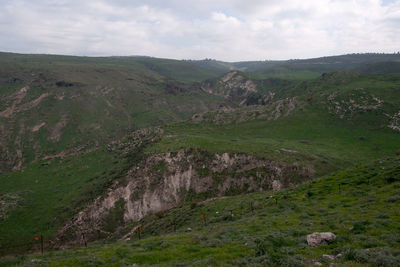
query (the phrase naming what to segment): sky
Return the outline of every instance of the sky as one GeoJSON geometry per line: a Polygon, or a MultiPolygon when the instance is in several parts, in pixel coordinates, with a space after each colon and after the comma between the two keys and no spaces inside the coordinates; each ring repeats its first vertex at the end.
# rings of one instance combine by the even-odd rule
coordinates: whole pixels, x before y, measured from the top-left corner
{"type": "Polygon", "coordinates": [[[118,56],[139,55],[179,59],[200,59],[209,58],[228,61],[287,59],[294,59],[354,53],[376,52],[391,53],[400,51],[400,0],[159,0],[0,0],[0,51],[23,53],[36,53],[93,56],[118,56]]]}

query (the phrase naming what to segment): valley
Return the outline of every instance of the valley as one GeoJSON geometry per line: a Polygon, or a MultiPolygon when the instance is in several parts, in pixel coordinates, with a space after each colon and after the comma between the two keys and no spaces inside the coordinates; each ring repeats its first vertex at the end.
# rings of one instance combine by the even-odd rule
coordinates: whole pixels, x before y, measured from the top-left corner
{"type": "Polygon", "coordinates": [[[0,255],[0,265],[129,265],[266,266],[309,266],[317,262],[328,267],[331,262],[354,266],[395,266],[400,264],[399,214],[400,96],[399,54],[355,54],[304,60],[241,62],[174,60],[145,57],[110,57],[100,58],[0,53],[0,255]],[[338,239],[331,244],[315,247],[308,246],[304,238],[313,232],[334,232],[338,239]],[[44,235],[46,254],[37,255],[40,245],[33,237],[44,235]],[[143,230],[140,241],[135,230],[139,224],[143,230]],[[334,255],[333,260],[322,255],[334,255]]]}

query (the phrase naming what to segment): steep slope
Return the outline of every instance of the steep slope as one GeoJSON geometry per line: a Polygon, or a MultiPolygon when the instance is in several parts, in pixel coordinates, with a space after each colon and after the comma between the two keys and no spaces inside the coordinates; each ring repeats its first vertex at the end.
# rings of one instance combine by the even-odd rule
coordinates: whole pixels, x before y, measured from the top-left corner
{"type": "MultiPolygon", "coordinates": [[[[103,155],[119,155],[112,162],[122,164],[117,176],[112,175],[107,164],[103,166],[93,165],[89,170],[100,173],[102,178],[86,176],[79,171],[70,173],[65,182],[95,180],[102,184],[103,191],[91,196],[90,200],[79,205],[68,199],[62,205],[77,207],[66,213],[62,210],[56,211],[56,201],[45,208],[39,203],[28,206],[15,204],[17,199],[25,200],[24,190],[31,190],[38,196],[46,189],[54,200],[59,196],[54,190],[52,182],[43,177],[52,177],[55,171],[51,168],[38,169],[42,164],[46,166],[50,162],[57,162],[54,168],[63,169],[69,167],[69,161],[90,156],[84,148],[73,153],[78,155],[62,155],[32,164],[23,172],[1,175],[0,179],[7,204],[10,208],[7,219],[0,223],[0,229],[7,231],[3,244],[16,244],[17,228],[26,229],[25,242],[29,240],[29,236],[40,231],[48,233],[47,238],[56,241],[57,246],[76,243],[80,234],[85,231],[87,240],[110,237],[121,231],[119,227],[146,217],[155,212],[161,212],[190,201],[252,192],[261,190],[282,189],[340,169],[400,153],[399,134],[397,126],[400,103],[398,90],[400,81],[398,75],[364,76],[347,72],[338,72],[324,75],[313,81],[291,83],[281,92],[278,87],[261,87],[271,80],[258,81],[251,79],[239,72],[231,72],[214,82],[219,85],[206,94],[220,94],[224,104],[219,110],[198,114],[188,121],[168,124],[161,127],[136,131],[124,138],[96,151],[109,151],[103,155]],[[249,98],[252,91],[243,89],[243,95],[229,95],[249,82],[254,83],[257,94],[274,96],[260,105],[239,105],[249,98]],[[43,215],[43,220],[36,225],[17,219],[48,208],[54,212],[43,215]],[[26,180],[33,180],[33,176],[45,181],[41,190],[25,187],[26,180]],[[56,215],[64,218],[53,225],[44,223],[56,215]],[[11,187],[7,186],[11,178],[20,182],[11,187]]],[[[76,191],[75,199],[85,198],[84,191],[76,191]]],[[[82,190],[91,185],[83,183],[82,190]]],[[[76,170],[86,169],[82,162],[82,167],[76,170]]]]}
{"type": "Polygon", "coordinates": [[[0,172],[13,169],[18,171],[28,162],[42,158],[74,153],[78,150],[95,147],[125,135],[134,129],[189,118],[195,113],[216,108],[223,99],[203,92],[198,85],[170,79],[192,80],[196,74],[200,79],[213,77],[214,74],[189,63],[178,61],[147,58],[92,58],[28,55],[1,54],[0,62],[0,172]]]}
{"type": "Polygon", "coordinates": [[[266,190],[281,190],[351,166],[355,166],[400,153],[399,133],[400,125],[400,78],[399,74],[385,75],[365,75],[344,71],[328,73],[311,80],[289,80],[274,78],[256,79],[254,75],[235,70],[216,77],[211,75],[205,81],[192,83],[197,74],[188,77],[184,69],[194,63],[144,58],[76,58],[52,56],[24,56],[6,54],[1,72],[0,129],[0,167],[6,170],[13,166],[16,172],[0,174],[0,252],[24,251],[36,245],[32,238],[41,233],[45,235],[47,248],[81,243],[82,233],[87,241],[114,238],[127,233],[138,220],[154,220],[153,213],[162,214],[169,209],[215,197],[224,197],[266,190]],[[162,125],[158,128],[145,128],[152,125],[162,125]]]}
{"type": "Polygon", "coordinates": [[[399,204],[400,160],[391,158],[340,172],[297,187],[276,193],[270,192],[256,193],[189,204],[169,211],[155,214],[141,221],[141,234],[142,240],[138,240],[137,233],[132,232],[118,242],[102,244],[91,244],[89,248],[73,249],[18,258],[1,259],[3,264],[40,265],[52,264],[57,266],[70,265],[155,265],[236,266],[310,266],[314,265],[377,266],[396,266],[400,265],[399,236],[394,231],[400,223],[399,204]],[[334,242],[320,246],[307,246],[306,236],[312,232],[333,232],[336,236],[334,242]]]}
{"type": "Polygon", "coordinates": [[[127,223],[137,221],[151,214],[164,211],[180,205],[185,202],[209,198],[268,190],[272,189],[279,190],[310,180],[314,177],[314,170],[312,166],[303,167],[296,164],[281,163],[244,154],[212,154],[205,150],[181,150],[175,153],[158,154],[147,158],[129,170],[127,175],[122,183],[117,183],[109,189],[106,195],[97,198],[95,202],[87,207],[64,226],[58,235],[55,241],[60,246],[75,244],[83,231],[88,241],[93,241],[97,239],[110,237],[122,226],[127,223]],[[123,215],[116,222],[112,215],[116,210],[123,215]]]}
{"type": "Polygon", "coordinates": [[[56,235],[58,229],[62,227],[68,219],[78,212],[85,206],[90,203],[99,195],[103,194],[124,172],[124,161],[117,154],[111,153],[105,149],[102,148],[80,155],[49,159],[30,164],[25,170],[0,175],[0,254],[25,251],[32,248],[33,239],[41,234],[48,237],[56,235]]]}
{"type": "MultiPolygon", "coordinates": [[[[190,118],[193,114],[206,112],[221,107],[227,110],[240,106],[265,105],[274,100],[282,100],[302,95],[313,86],[319,87],[313,80],[302,81],[324,71],[340,68],[357,69],[366,73],[380,73],[395,72],[399,55],[382,55],[376,54],[348,55],[307,60],[227,63],[215,61],[183,61],[142,57],[120,57],[98,58],[0,53],[0,172],[22,169],[29,162],[42,158],[68,154],[99,146],[122,136],[135,129],[190,118]],[[279,75],[264,75],[261,70],[264,63],[273,66],[279,75]],[[219,77],[223,71],[237,68],[248,72],[231,71],[219,77]],[[292,71],[296,79],[287,79],[292,71]],[[318,66],[318,71],[314,72],[314,66],[318,66]],[[309,76],[306,72],[311,72],[315,73],[309,76]]],[[[391,119],[392,129],[398,129],[397,112],[391,111],[386,113],[391,119]]],[[[285,100],[290,102],[291,110],[294,100],[285,100]]]]}

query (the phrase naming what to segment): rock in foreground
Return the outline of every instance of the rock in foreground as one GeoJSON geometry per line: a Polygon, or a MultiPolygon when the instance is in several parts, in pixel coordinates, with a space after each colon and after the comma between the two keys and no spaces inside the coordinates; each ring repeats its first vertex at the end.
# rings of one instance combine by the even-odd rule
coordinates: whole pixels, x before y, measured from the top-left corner
{"type": "Polygon", "coordinates": [[[317,232],[307,235],[307,242],[309,246],[317,246],[325,244],[328,244],[332,242],[336,239],[336,235],[331,232],[324,232],[318,233],[320,232],[317,232]]]}

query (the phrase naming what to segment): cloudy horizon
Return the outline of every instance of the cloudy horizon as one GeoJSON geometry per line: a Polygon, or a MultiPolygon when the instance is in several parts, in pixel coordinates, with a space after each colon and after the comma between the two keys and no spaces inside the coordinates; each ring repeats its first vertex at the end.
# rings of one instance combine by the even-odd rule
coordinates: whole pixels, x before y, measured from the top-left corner
{"type": "Polygon", "coordinates": [[[0,51],[23,53],[37,53],[88,56],[125,56],[136,55],[180,59],[199,59],[210,58],[227,61],[289,59],[298,58],[306,58],[353,53],[377,52],[382,53],[391,53],[400,51],[400,0],[328,0],[312,1],[282,0],[278,2],[270,0],[255,0],[251,1],[235,0],[204,1],[183,0],[158,1],[154,0],[140,1],[116,0],[81,1],[73,0],[0,0],[0,51]]]}

